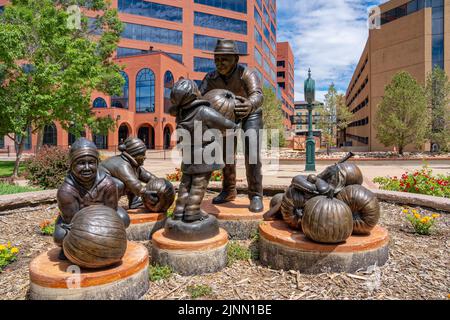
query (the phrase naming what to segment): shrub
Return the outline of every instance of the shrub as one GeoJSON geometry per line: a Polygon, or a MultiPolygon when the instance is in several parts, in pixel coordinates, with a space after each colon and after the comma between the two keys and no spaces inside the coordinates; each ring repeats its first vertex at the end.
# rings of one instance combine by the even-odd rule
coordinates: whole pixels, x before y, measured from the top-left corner
{"type": "Polygon", "coordinates": [[[149,277],[150,281],[154,282],[157,281],[167,279],[171,276],[173,272],[171,268],[169,266],[151,265],[149,268],[149,277]]]}
{"type": "Polygon", "coordinates": [[[380,184],[380,188],[386,190],[422,194],[434,196],[450,198],[450,176],[438,175],[433,177],[432,170],[425,165],[421,170],[417,170],[412,173],[404,173],[400,179],[397,177],[377,177],[373,179],[373,182],[380,184]]]}
{"type": "MultiPolygon", "coordinates": [[[[172,182],[177,182],[181,181],[182,173],[180,168],[176,168],[174,173],[168,174],[166,175],[166,179],[167,179],[172,182]]],[[[213,172],[211,176],[210,181],[222,181],[223,179],[223,177],[222,170],[217,170],[213,172]]]]}
{"type": "Polygon", "coordinates": [[[7,245],[1,245],[0,243],[0,272],[2,271],[4,267],[16,260],[19,252],[19,249],[16,247],[12,247],[10,242],[8,242],[7,245]]]}
{"type": "Polygon", "coordinates": [[[34,156],[26,161],[25,172],[26,177],[30,184],[39,186],[45,189],[53,189],[57,188],[62,184],[69,169],[69,153],[68,151],[58,147],[53,147],[45,146],[34,156]]]}
{"type": "Polygon", "coordinates": [[[190,293],[191,297],[191,298],[195,299],[201,297],[210,295],[212,293],[212,289],[210,286],[206,285],[192,285],[187,287],[187,291],[190,293]]]}
{"type": "Polygon", "coordinates": [[[429,235],[431,227],[434,225],[436,221],[440,216],[439,214],[433,214],[430,216],[426,215],[422,215],[415,210],[414,209],[410,212],[407,208],[402,211],[406,214],[406,218],[414,228],[415,232],[421,235],[429,235]]]}
{"type": "Polygon", "coordinates": [[[51,221],[52,220],[45,220],[41,222],[39,226],[40,230],[40,231],[43,235],[52,236],[55,230],[55,220],[51,221]]]}

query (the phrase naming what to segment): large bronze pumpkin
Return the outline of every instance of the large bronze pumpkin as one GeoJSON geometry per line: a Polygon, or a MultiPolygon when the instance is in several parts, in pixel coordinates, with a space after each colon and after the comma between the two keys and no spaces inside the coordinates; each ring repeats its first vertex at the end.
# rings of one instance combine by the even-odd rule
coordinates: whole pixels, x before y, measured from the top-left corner
{"type": "Polygon", "coordinates": [[[297,190],[292,184],[286,191],[283,197],[281,204],[281,211],[283,219],[291,228],[297,229],[301,230],[301,223],[303,215],[303,208],[305,204],[306,200],[301,191],[297,190]]]}
{"type": "Polygon", "coordinates": [[[95,205],[84,208],[76,213],[72,221],[70,230],[64,239],[63,244],[64,255],[73,263],[83,268],[103,268],[120,262],[125,253],[127,246],[127,238],[125,228],[123,223],[116,211],[108,207],[100,205],[95,205]]]}
{"type": "Polygon", "coordinates": [[[371,230],[375,227],[379,220],[380,216],[380,206],[377,198],[371,191],[360,185],[351,185],[345,187],[337,196],[337,198],[347,204],[351,209],[353,216],[353,234],[369,234],[371,230]]]}
{"type": "Polygon", "coordinates": [[[345,176],[345,184],[346,186],[351,185],[362,185],[363,181],[363,177],[362,173],[360,169],[356,164],[346,162],[338,165],[339,169],[344,172],[345,176]]]}
{"type": "Polygon", "coordinates": [[[348,205],[338,199],[330,198],[323,196],[317,196],[307,201],[304,208],[304,214],[302,220],[302,227],[303,231],[308,238],[319,243],[339,243],[345,241],[352,233],[353,226],[352,213],[348,205]]]}
{"type": "Polygon", "coordinates": [[[220,113],[226,118],[234,122],[236,118],[235,113],[235,107],[237,102],[236,97],[233,93],[227,90],[221,89],[214,89],[204,94],[203,98],[211,103],[211,107],[220,113]]]}
{"type": "Polygon", "coordinates": [[[175,198],[175,190],[171,182],[166,179],[162,178],[157,178],[152,180],[147,184],[146,189],[148,191],[152,191],[156,192],[159,200],[157,204],[153,205],[149,200],[144,197],[143,201],[146,208],[149,212],[156,213],[165,213],[170,207],[173,203],[175,198]]]}

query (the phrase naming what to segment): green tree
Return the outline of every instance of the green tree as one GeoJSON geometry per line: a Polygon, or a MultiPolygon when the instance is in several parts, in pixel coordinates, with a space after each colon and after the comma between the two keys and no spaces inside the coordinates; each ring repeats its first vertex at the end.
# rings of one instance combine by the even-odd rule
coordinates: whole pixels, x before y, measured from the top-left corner
{"type": "Polygon", "coordinates": [[[435,143],[439,146],[440,151],[449,152],[450,136],[450,83],[447,75],[444,70],[437,66],[427,75],[426,88],[426,94],[428,107],[431,111],[431,128],[429,137],[431,142],[431,146],[435,143]]]}
{"type": "Polygon", "coordinates": [[[283,122],[282,103],[278,100],[274,91],[269,87],[265,86],[263,89],[264,99],[264,103],[262,107],[263,111],[263,118],[264,128],[267,129],[267,136],[269,145],[273,145],[271,139],[273,129],[274,130],[278,130],[279,134],[279,146],[281,147],[285,146],[285,136],[284,134],[285,130],[283,122]]]}
{"type": "Polygon", "coordinates": [[[330,147],[336,145],[337,123],[337,109],[339,96],[336,89],[334,84],[332,83],[329,87],[327,94],[325,96],[325,100],[324,105],[317,109],[319,116],[317,120],[317,128],[322,129],[322,138],[326,145],[327,154],[329,154],[330,147]]]}
{"type": "Polygon", "coordinates": [[[96,118],[90,108],[91,93],[96,90],[110,94],[119,94],[124,81],[119,73],[120,69],[112,60],[112,56],[117,46],[123,26],[118,18],[117,9],[110,9],[110,4],[102,0],[12,0],[0,17],[0,114],[0,135],[7,135],[14,140],[17,147],[16,165],[12,176],[17,178],[18,170],[29,128],[35,133],[43,129],[45,125],[55,121],[59,121],[63,128],[78,136],[87,126],[95,133],[104,133],[115,125],[111,118],[96,118]],[[79,7],[86,7],[98,14],[95,19],[89,19],[80,11],[79,7]]]}
{"type": "Polygon", "coordinates": [[[378,132],[377,139],[386,146],[396,146],[398,150],[399,154],[403,154],[404,147],[413,142],[418,148],[424,143],[428,133],[429,123],[429,118],[424,88],[407,72],[402,71],[393,76],[391,83],[385,87],[385,93],[377,111],[375,123],[378,132]]]}

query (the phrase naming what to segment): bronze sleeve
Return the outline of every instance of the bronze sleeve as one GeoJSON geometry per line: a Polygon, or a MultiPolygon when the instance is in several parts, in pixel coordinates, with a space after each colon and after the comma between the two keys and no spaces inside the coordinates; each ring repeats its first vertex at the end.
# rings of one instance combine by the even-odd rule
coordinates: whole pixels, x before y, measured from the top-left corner
{"type": "Polygon", "coordinates": [[[73,196],[70,190],[66,190],[63,185],[58,191],[57,194],[57,199],[58,205],[63,222],[67,224],[70,224],[72,220],[75,215],[80,209],[79,203],[77,199],[73,196]]]}
{"type": "Polygon", "coordinates": [[[139,169],[139,179],[144,182],[147,183],[152,180],[157,178],[157,177],[147,170],[145,168],[141,167],[139,169]]]}
{"type": "Polygon", "coordinates": [[[248,98],[253,106],[252,113],[262,106],[264,101],[263,93],[261,85],[261,81],[254,70],[246,69],[243,74],[242,79],[244,82],[247,89],[248,94],[248,98]]]}

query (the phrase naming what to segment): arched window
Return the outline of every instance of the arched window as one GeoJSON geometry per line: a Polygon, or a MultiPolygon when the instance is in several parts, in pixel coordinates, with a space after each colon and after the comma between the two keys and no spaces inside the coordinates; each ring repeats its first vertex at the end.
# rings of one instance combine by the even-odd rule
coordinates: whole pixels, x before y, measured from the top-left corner
{"type": "Polygon", "coordinates": [[[121,71],[120,73],[124,79],[126,81],[125,82],[122,89],[122,95],[120,96],[112,96],[111,99],[111,106],[115,108],[119,108],[128,109],[129,88],[129,80],[127,75],[125,72],[121,71]]]}
{"type": "Polygon", "coordinates": [[[107,108],[107,104],[105,100],[103,98],[99,97],[97,98],[93,101],[93,108],[107,108]]]}
{"type": "Polygon", "coordinates": [[[54,123],[52,123],[48,125],[47,124],[44,128],[43,139],[43,145],[57,146],[57,129],[54,123]]]}
{"type": "Polygon", "coordinates": [[[152,70],[145,68],[140,71],[137,75],[136,80],[136,113],[151,113],[155,112],[155,76],[152,70]]]}
{"type": "Polygon", "coordinates": [[[164,111],[165,113],[169,113],[168,111],[171,105],[170,101],[170,97],[171,91],[174,85],[174,79],[173,75],[170,71],[166,71],[165,75],[164,76],[164,111]]]}

